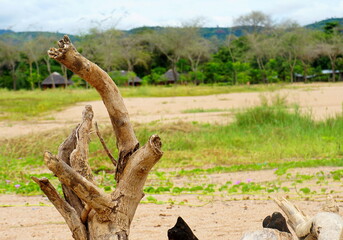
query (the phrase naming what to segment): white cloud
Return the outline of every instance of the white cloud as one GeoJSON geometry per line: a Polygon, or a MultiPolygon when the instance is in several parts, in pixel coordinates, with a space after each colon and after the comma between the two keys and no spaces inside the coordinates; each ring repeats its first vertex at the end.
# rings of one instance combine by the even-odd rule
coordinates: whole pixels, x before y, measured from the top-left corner
{"type": "Polygon", "coordinates": [[[161,0],[101,0],[97,1],[91,0],[85,0],[81,1],[73,0],[68,1],[64,0],[55,1],[47,0],[1,0],[0,17],[0,29],[4,29],[11,28],[16,31],[56,31],[70,33],[77,33],[84,32],[91,27],[101,27],[106,28],[115,26],[120,29],[127,29],[142,26],[152,26],[179,25],[183,22],[201,16],[207,19],[206,26],[222,26],[227,27],[232,25],[232,20],[241,15],[246,14],[253,10],[262,11],[270,15],[275,19],[279,20],[290,19],[298,21],[301,24],[305,24],[331,17],[342,17],[343,9],[343,0],[263,0],[259,1],[253,0],[215,0],[211,1],[205,0],[175,0],[171,1],[161,0]]]}

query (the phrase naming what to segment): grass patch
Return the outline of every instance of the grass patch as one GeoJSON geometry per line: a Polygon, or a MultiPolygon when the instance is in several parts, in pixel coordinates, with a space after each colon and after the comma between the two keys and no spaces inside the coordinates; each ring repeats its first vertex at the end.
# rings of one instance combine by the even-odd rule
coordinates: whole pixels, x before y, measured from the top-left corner
{"type": "Polygon", "coordinates": [[[187,109],[182,111],[182,113],[198,113],[213,112],[226,112],[230,110],[225,109],[220,109],[216,108],[208,109],[199,108],[195,108],[193,109],[187,109]]]}
{"type": "Polygon", "coordinates": [[[76,90],[66,89],[40,90],[28,91],[24,90],[16,91],[12,91],[0,89],[0,120],[25,120],[30,119],[34,117],[41,116],[48,112],[54,111],[58,111],[77,102],[87,101],[94,100],[100,100],[98,93],[94,90],[76,90]]]}
{"type": "MultiPolygon", "coordinates": [[[[313,121],[310,116],[302,116],[296,108],[289,109],[283,104],[265,104],[237,114],[237,118],[235,122],[229,125],[217,125],[181,122],[163,124],[156,122],[148,124],[139,124],[135,126],[135,132],[140,142],[144,144],[152,134],[159,134],[163,142],[164,155],[154,170],[162,168],[187,168],[200,169],[211,166],[213,170],[205,170],[212,172],[251,170],[256,170],[272,168],[278,168],[280,175],[289,168],[298,167],[342,166],[343,151],[341,146],[343,141],[343,117],[340,116],[319,122],[313,121]]],[[[49,150],[56,154],[59,144],[66,138],[70,130],[58,130],[51,132],[30,135],[0,142],[0,193],[15,192],[27,194],[37,192],[38,188],[32,184],[28,176],[43,174],[47,171],[43,164],[42,155],[45,150],[49,150]],[[24,188],[15,188],[16,184],[24,188]]],[[[113,168],[94,133],[91,137],[89,161],[94,171],[99,173],[110,172],[113,168]]],[[[110,126],[99,126],[102,134],[110,149],[114,149],[113,154],[117,155],[114,135],[110,126]]],[[[113,175],[98,175],[102,186],[108,187],[107,183],[113,183],[113,175]]]]}
{"type": "MultiPolygon", "coordinates": [[[[85,101],[100,100],[100,97],[94,89],[54,89],[27,91],[28,90],[12,91],[4,89],[0,89],[0,120],[25,120],[41,116],[49,112],[62,110],[66,107],[79,102],[85,101]]],[[[267,85],[245,86],[218,86],[214,85],[186,86],[173,85],[171,86],[152,86],[130,87],[121,87],[120,90],[124,98],[125,97],[163,97],[186,96],[192,96],[209,95],[225,93],[241,92],[272,91],[285,88],[285,85],[267,85]]],[[[288,85],[290,89],[293,86],[288,85]]]]}

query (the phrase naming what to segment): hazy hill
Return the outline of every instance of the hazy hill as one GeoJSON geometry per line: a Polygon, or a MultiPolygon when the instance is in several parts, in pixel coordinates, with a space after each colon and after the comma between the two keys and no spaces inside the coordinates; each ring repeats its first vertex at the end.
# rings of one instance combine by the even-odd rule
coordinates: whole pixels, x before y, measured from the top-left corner
{"type": "Polygon", "coordinates": [[[322,20],[318,22],[313,23],[305,26],[306,28],[319,30],[323,30],[325,25],[330,22],[338,22],[339,24],[339,25],[343,26],[343,18],[330,18],[328,19],[322,20]]]}
{"type": "MultiPolygon", "coordinates": [[[[48,37],[52,37],[56,39],[59,39],[65,35],[64,33],[52,32],[15,32],[11,30],[4,30],[0,29],[0,40],[11,41],[11,42],[19,43],[27,41],[35,38],[40,35],[48,37]]],[[[200,29],[200,34],[205,38],[209,39],[215,37],[221,40],[226,39],[228,35],[232,34],[238,37],[243,35],[252,28],[248,26],[239,26],[237,27],[205,27],[200,29]]],[[[338,22],[343,27],[343,18],[331,18],[320,21],[304,26],[306,28],[322,30],[326,23],[331,22],[338,22]]],[[[143,27],[139,27],[126,31],[124,31],[130,34],[142,32],[147,31],[159,31],[163,29],[163,27],[152,27],[147,26],[143,27]]],[[[72,41],[78,40],[78,36],[68,34],[72,41]]]]}
{"type": "MultiPolygon", "coordinates": [[[[4,30],[0,29],[0,40],[8,41],[13,43],[17,43],[19,44],[26,41],[37,38],[39,36],[51,37],[56,39],[60,39],[61,38],[65,35],[64,33],[46,32],[34,31],[36,32],[27,31],[29,32],[16,32],[9,30],[4,30]]],[[[77,37],[73,35],[67,35],[74,41],[77,37]]]]}

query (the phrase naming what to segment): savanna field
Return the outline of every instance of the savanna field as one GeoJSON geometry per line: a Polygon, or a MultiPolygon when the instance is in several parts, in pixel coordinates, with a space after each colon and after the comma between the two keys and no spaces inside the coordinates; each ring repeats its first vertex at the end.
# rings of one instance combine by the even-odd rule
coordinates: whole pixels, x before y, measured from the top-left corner
{"type": "MultiPolygon", "coordinates": [[[[343,148],[343,127],[342,100],[338,90],[343,90],[343,84],[329,84],[234,86],[213,86],[207,85],[162,87],[146,86],[120,89],[128,107],[137,137],[142,144],[153,134],[157,134],[162,138],[164,155],[152,171],[144,188],[145,196],[139,206],[132,227],[132,239],[141,239],[143,232],[155,239],[166,239],[166,232],[180,215],[191,225],[199,239],[239,239],[244,231],[259,228],[263,217],[279,209],[272,201],[273,197],[280,195],[295,201],[308,215],[317,211],[329,192],[342,204],[343,148]],[[138,104],[151,104],[146,111],[138,104]]],[[[13,239],[17,236],[24,236],[28,239],[71,239],[71,234],[67,231],[62,219],[32,180],[31,176],[46,177],[56,184],[57,180],[44,165],[42,156],[46,149],[56,155],[58,147],[80,119],[62,121],[58,116],[68,113],[68,109],[78,105],[82,108],[85,102],[92,104],[96,115],[99,111],[100,130],[113,155],[117,157],[115,138],[108,123],[102,119],[102,110],[97,109],[100,99],[95,90],[57,90],[13,91],[0,90],[0,186],[1,200],[0,235],[7,239],[13,239]],[[20,131],[21,127],[28,128],[35,126],[59,126],[52,129],[41,127],[25,134],[10,135],[10,132],[20,131]],[[26,213],[23,219],[13,219],[10,214],[17,211],[26,213]]],[[[113,167],[95,132],[91,136],[89,155],[90,165],[103,191],[112,191],[115,187],[113,167]]]]}

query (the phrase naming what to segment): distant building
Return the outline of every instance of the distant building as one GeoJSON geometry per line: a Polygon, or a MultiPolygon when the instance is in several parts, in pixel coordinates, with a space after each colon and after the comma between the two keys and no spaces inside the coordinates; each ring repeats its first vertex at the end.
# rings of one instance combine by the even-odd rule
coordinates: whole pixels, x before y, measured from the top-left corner
{"type": "Polygon", "coordinates": [[[42,88],[45,89],[49,88],[53,88],[53,86],[54,84],[56,88],[60,87],[65,88],[65,87],[73,84],[74,83],[70,80],[65,79],[65,78],[58,73],[56,72],[54,72],[46,78],[41,84],[42,88]]]}
{"type": "MultiPolygon", "coordinates": [[[[322,70],[321,72],[317,74],[307,75],[306,77],[306,81],[329,81],[332,79],[333,71],[331,70],[322,70]]],[[[295,82],[301,82],[305,81],[305,77],[301,74],[294,73],[295,78],[295,82]]],[[[336,80],[341,81],[342,81],[343,77],[343,71],[337,70],[335,71],[336,79],[336,80]]]]}
{"type": "Polygon", "coordinates": [[[179,73],[175,71],[175,74],[172,69],[170,69],[162,76],[164,77],[164,81],[160,83],[167,84],[172,84],[176,83],[179,79],[180,75],[179,73]]]}
{"type": "Polygon", "coordinates": [[[140,86],[142,83],[142,79],[136,76],[134,75],[136,74],[129,74],[129,72],[124,70],[121,70],[120,72],[123,77],[127,77],[128,79],[128,85],[133,86],[140,86]]]}

